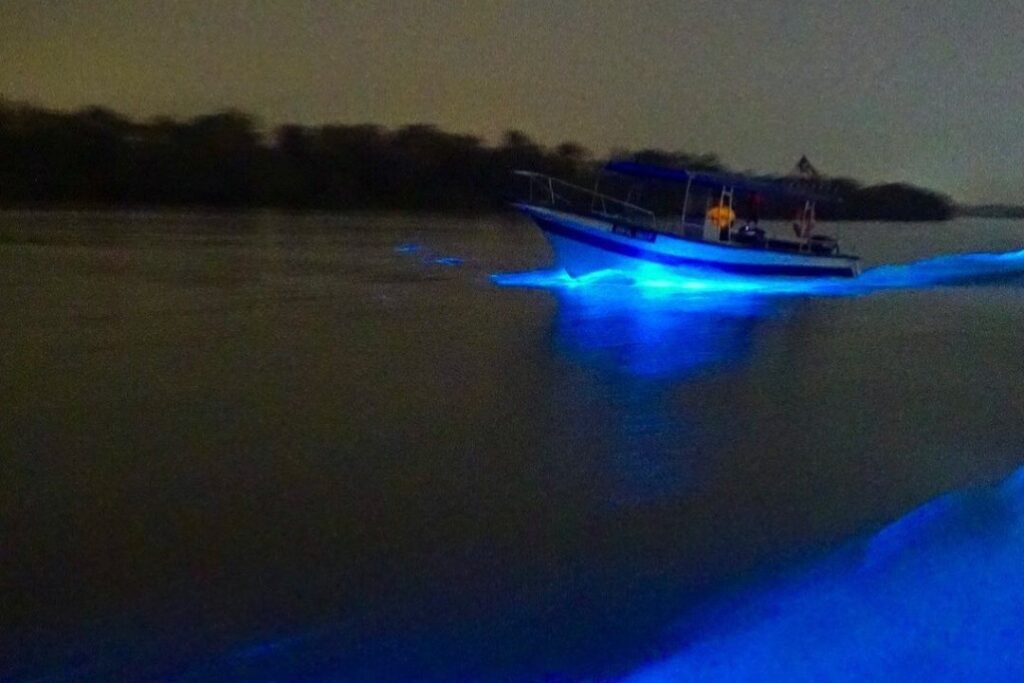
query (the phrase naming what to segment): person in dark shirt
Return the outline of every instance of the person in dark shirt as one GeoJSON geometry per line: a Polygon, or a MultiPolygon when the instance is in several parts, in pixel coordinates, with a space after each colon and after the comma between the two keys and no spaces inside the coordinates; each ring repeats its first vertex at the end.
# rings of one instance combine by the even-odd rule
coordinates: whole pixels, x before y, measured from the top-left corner
{"type": "Polygon", "coordinates": [[[757,228],[759,221],[759,215],[760,215],[763,202],[762,194],[755,192],[750,196],[748,209],[749,223],[757,228]]]}

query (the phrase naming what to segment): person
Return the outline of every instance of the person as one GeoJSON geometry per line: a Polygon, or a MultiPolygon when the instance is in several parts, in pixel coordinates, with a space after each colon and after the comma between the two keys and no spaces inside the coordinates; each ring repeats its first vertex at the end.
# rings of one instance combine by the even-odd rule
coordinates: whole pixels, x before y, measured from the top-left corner
{"type": "Polygon", "coordinates": [[[803,239],[809,239],[814,229],[815,218],[814,207],[809,201],[803,208],[798,210],[793,225],[794,231],[797,237],[803,239]]]}
{"type": "Polygon", "coordinates": [[[712,224],[719,229],[719,240],[724,242],[729,240],[729,231],[735,219],[735,214],[731,208],[724,204],[718,204],[710,209],[706,215],[712,224]]]}
{"type": "Polygon", "coordinates": [[[750,222],[753,226],[757,227],[759,223],[759,216],[763,201],[762,195],[758,192],[755,192],[750,196],[749,207],[750,222]]]}

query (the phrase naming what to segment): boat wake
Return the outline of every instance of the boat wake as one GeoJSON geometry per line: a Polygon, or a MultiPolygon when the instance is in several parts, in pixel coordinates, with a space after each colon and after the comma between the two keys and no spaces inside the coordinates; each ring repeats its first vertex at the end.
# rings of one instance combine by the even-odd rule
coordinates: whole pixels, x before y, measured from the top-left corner
{"type": "Polygon", "coordinates": [[[646,264],[638,269],[627,271],[609,270],[596,272],[577,279],[572,278],[561,269],[551,269],[514,273],[499,273],[491,276],[492,281],[501,286],[564,289],[578,289],[599,285],[628,285],[652,292],[704,294],[721,293],[760,295],[806,295],[843,296],[867,294],[881,290],[924,288],[942,286],[1000,283],[1024,278],[1024,250],[1004,253],[970,253],[941,256],[904,264],[884,265],[868,269],[857,278],[740,277],[695,269],[683,272],[646,264]]]}
{"type": "Polygon", "coordinates": [[[939,285],[976,284],[1013,280],[1024,276],[1024,250],[1003,253],[971,253],[942,256],[900,265],[879,266],[865,271],[861,277],[854,280],[854,284],[870,288],[908,288],[939,285]]]}
{"type": "Polygon", "coordinates": [[[1020,643],[1024,641],[1024,494],[1024,468],[999,485],[949,494],[937,499],[801,575],[740,595],[692,629],[684,649],[667,659],[647,666],[625,679],[634,683],[687,680],[715,681],[1006,680],[1024,680],[1024,659],[1020,655],[1020,643]]]}

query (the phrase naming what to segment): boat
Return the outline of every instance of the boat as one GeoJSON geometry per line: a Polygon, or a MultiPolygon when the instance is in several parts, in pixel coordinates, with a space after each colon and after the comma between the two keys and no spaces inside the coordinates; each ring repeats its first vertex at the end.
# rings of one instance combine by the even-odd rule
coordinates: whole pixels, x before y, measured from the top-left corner
{"type": "Polygon", "coordinates": [[[511,204],[534,221],[542,231],[555,253],[558,264],[573,278],[604,270],[632,271],[652,265],[689,275],[711,272],[733,276],[780,276],[853,277],[859,275],[859,257],[842,252],[836,239],[814,233],[816,204],[831,198],[809,191],[803,183],[771,182],[745,176],[664,167],[629,161],[614,161],[606,165],[593,190],[541,173],[522,170],[513,172],[527,187],[511,204]],[[629,197],[622,199],[598,191],[603,173],[685,187],[681,210],[668,220],[629,197]],[[766,195],[799,204],[793,226],[796,240],[770,236],[759,226],[755,208],[766,195]],[[736,217],[739,196],[752,198],[755,215],[741,222],[736,217]],[[704,206],[698,201],[703,190],[704,206]]]}

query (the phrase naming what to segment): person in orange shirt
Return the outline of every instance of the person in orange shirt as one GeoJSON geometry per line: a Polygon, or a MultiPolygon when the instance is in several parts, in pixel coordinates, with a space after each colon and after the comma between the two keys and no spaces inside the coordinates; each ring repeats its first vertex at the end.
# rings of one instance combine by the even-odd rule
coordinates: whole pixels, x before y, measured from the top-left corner
{"type": "Polygon", "coordinates": [[[720,241],[728,241],[729,237],[729,231],[735,219],[735,212],[729,207],[723,204],[718,204],[710,209],[707,214],[707,218],[713,225],[719,229],[719,237],[720,241]]]}

